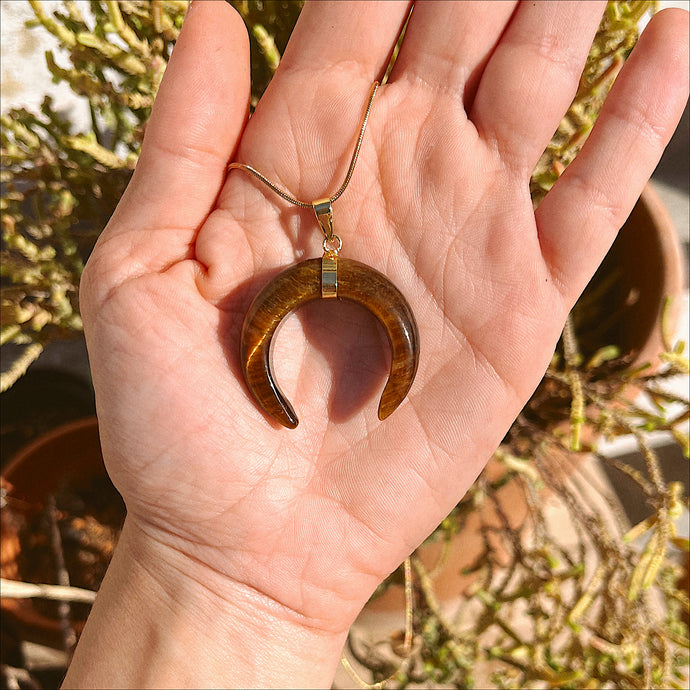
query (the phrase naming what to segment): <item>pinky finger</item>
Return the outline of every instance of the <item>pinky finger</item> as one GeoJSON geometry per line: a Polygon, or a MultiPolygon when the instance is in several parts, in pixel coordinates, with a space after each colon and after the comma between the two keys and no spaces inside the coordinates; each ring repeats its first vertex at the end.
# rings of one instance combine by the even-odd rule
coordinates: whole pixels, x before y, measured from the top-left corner
{"type": "Polygon", "coordinates": [[[682,114],[688,95],[688,15],[686,11],[668,9],[656,15],[645,30],[615,83],[586,144],[539,206],[536,217],[543,256],[556,282],[561,286],[566,300],[572,304],[584,288],[611,245],[619,229],[626,219],[658,162],[682,114]]]}

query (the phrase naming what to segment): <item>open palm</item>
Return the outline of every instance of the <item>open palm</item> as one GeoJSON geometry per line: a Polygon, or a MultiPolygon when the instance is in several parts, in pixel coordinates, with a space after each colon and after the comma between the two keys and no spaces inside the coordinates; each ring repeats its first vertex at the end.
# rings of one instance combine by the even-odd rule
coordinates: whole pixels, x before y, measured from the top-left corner
{"type": "Polygon", "coordinates": [[[656,163],[682,111],[687,80],[685,21],[672,12],[656,16],[621,74],[589,142],[535,214],[529,195],[529,175],[571,100],[603,8],[602,3],[421,3],[414,10],[395,70],[377,96],[357,168],[347,191],[333,206],[343,254],[380,270],[400,288],[417,316],[422,350],[417,378],[405,403],[385,422],[377,421],[376,406],[389,364],[385,340],[369,314],[351,304],[317,301],[287,319],[274,347],[276,378],[302,420],[295,431],[276,427],[256,406],[241,378],[238,355],[241,324],[252,297],[281,267],[319,255],[321,236],[312,211],[290,206],[241,171],[224,176],[228,159],[249,163],[299,198],[309,200],[331,195],[344,176],[369,86],[381,74],[410,6],[406,3],[307,3],[278,72],[250,121],[246,122],[249,85],[247,33],[235,12],[223,3],[197,3],[191,8],[159,94],[135,177],[89,262],[81,289],[106,464],[128,507],[128,524],[165,548],[185,555],[197,578],[212,572],[216,587],[246,587],[319,628],[346,629],[375,586],[432,530],[467,490],[542,376],[569,310],[598,265],[656,163]]]}

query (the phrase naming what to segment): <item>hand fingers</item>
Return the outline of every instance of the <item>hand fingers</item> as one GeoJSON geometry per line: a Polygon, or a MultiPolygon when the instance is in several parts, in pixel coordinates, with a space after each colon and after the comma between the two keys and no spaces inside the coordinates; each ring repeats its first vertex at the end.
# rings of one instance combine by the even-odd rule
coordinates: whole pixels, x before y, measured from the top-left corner
{"type": "Polygon", "coordinates": [[[403,79],[423,84],[439,91],[455,93],[469,111],[480,76],[487,61],[515,9],[516,2],[448,2],[444,0],[434,0],[419,3],[414,7],[399,54],[389,80],[393,82],[403,79]]]}
{"type": "MultiPolygon", "coordinates": [[[[193,240],[193,234],[209,212],[223,182],[225,167],[236,145],[247,116],[250,89],[248,36],[243,21],[234,9],[224,2],[196,2],[191,5],[159,90],[147,129],[136,171],[108,230],[109,235],[129,231],[132,227],[149,230],[172,228],[184,231],[180,240],[188,245],[193,240]]],[[[155,240],[159,254],[161,246],[175,241],[171,236],[162,241],[142,232],[141,241],[155,240]]]]}
{"type": "Polygon", "coordinates": [[[683,10],[665,10],[654,17],[644,32],[613,86],[596,123],[582,150],[544,199],[536,212],[542,250],[554,276],[566,290],[566,297],[572,304],[584,287],[613,241],[618,230],[629,214],[652,173],[682,114],[688,95],[688,13],[683,10]]]}
{"type": "Polygon", "coordinates": [[[605,5],[601,2],[521,2],[483,72],[470,115],[481,136],[494,142],[510,163],[530,172],[546,146],[575,95],[581,73],[605,5]]]}
{"type": "Polygon", "coordinates": [[[410,2],[397,0],[384,2],[320,2],[306,3],[293,32],[275,77],[262,97],[250,122],[238,156],[239,160],[249,163],[299,197],[310,199],[322,197],[329,191],[329,186],[341,173],[339,165],[349,159],[358,124],[369,87],[375,79],[380,79],[389,61],[396,39],[409,12],[410,2]],[[312,171],[307,180],[300,180],[299,169],[312,171]]]}

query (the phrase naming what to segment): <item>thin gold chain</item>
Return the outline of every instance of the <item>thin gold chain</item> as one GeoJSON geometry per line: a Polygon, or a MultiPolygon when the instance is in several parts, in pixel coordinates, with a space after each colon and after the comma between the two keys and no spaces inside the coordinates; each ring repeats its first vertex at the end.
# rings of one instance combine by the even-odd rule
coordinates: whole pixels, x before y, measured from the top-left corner
{"type": "MultiPolygon", "coordinates": [[[[342,195],[350,181],[356,165],[372,107],[374,98],[379,87],[379,82],[375,81],[371,87],[366,107],[361,120],[359,128],[359,133],[357,141],[346,176],[342,184],[335,194],[328,198],[331,204],[342,195]]],[[[239,169],[252,174],[265,184],[285,200],[297,206],[305,208],[313,208],[313,202],[307,202],[299,200],[272,182],[260,172],[251,166],[243,163],[232,162],[227,166],[226,174],[232,169],[239,169]]]]}

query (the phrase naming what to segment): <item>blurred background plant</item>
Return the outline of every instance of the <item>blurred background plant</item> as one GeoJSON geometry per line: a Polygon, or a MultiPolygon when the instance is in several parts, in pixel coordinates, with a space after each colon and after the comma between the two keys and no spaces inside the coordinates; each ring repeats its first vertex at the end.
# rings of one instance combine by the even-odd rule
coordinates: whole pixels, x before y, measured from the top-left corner
{"type": "MultiPolygon", "coordinates": [[[[392,674],[391,686],[423,685],[461,687],[489,681],[497,687],[681,687],[687,682],[688,600],[682,554],[688,554],[688,541],[676,535],[675,522],[687,501],[687,488],[666,481],[647,434],[658,430],[672,435],[687,457],[688,400],[666,389],[664,382],[688,371],[682,344],[675,343],[667,322],[656,367],[647,367],[616,339],[592,345],[583,331],[599,293],[588,292],[576,308],[543,381],[496,453],[493,473],[484,473],[460,504],[429,539],[447,550],[470,517],[489,504],[499,519],[480,524],[481,551],[469,569],[475,580],[451,615],[436,595],[433,575],[418,555],[412,558],[412,646],[403,660],[400,631],[374,641],[354,632],[348,646],[354,664],[373,684],[392,674]],[[580,469],[593,459],[627,477],[649,508],[649,517],[631,527],[612,495],[604,498],[610,514],[600,514],[580,469]],[[640,446],[645,465],[638,469],[596,453],[597,440],[631,434],[640,446]],[[507,516],[497,493],[510,482],[518,483],[528,515],[517,524],[507,516]],[[573,543],[563,544],[562,529],[555,534],[547,513],[553,500],[563,507],[564,530],[575,535],[573,543]]],[[[19,108],[2,114],[2,214],[0,342],[4,351],[0,388],[10,389],[49,343],[82,337],[77,290],[84,263],[124,189],[135,166],[151,106],[188,6],[184,0],[64,2],[61,9],[49,14],[38,0],[28,0],[35,16],[29,25],[57,37],[61,49],[45,53],[50,73],[88,103],[90,127],[75,133],[73,123],[46,97],[38,113],[19,108]]],[[[608,2],[575,98],[532,176],[531,193],[536,207],[584,143],[613,80],[636,41],[641,23],[654,9],[654,2],[608,2]]],[[[247,25],[252,45],[252,106],[256,104],[275,71],[303,3],[295,1],[233,0],[247,25]]],[[[402,569],[382,586],[381,593],[399,586],[402,569]]]]}

